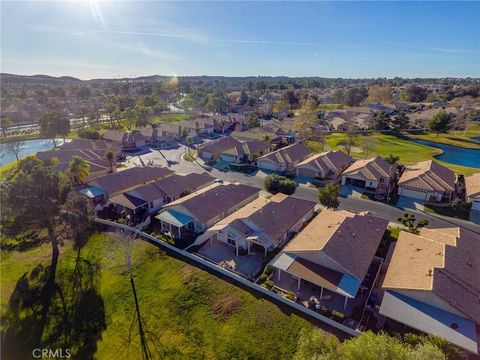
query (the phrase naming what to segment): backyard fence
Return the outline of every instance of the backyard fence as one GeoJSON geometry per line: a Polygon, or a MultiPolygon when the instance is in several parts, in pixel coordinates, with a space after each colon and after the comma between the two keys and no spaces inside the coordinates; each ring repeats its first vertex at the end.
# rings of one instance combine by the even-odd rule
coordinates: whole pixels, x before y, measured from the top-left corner
{"type": "Polygon", "coordinates": [[[143,232],[138,229],[122,224],[117,223],[107,220],[96,218],[94,222],[104,225],[113,227],[136,234],[142,239],[159,247],[176,253],[202,266],[210,269],[217,273],[227,277],[238,283],[288,306],[320,321],[345,333],[351,336],[359,336],[361,332],[346,326],[334,320],[320,314],[282,296],[277,294],[238,275],[187,251],[179,249],[153,236],[143,232]]]}

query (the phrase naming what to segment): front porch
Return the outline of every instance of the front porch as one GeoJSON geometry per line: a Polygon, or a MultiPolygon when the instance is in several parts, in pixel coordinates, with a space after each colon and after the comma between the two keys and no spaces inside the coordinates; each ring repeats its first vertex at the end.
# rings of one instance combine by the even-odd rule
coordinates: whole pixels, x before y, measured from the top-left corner
{"type": "Polygon", "coordinates": [[[264,264],[264,253],[262,248],[255,246],[251,246],[249,253],[243,255],[239,255],[235,246],[226,243],[218,240],[214,236],[208,240],[196,251],[200,256],[232,271],[244,277],[254,279],[256,275],[262,271],[264,264]]]}

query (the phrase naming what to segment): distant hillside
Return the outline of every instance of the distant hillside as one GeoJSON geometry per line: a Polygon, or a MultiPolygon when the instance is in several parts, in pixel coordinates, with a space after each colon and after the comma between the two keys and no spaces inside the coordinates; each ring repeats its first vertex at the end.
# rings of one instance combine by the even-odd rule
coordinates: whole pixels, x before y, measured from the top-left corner
{"type": "Polygon", "coordinates": [[[13,74],[1,73],[0,75],[0,79],[2,83],[45,83],[51,84],[72,83],[78,83],[83,81],[80,79],[68,76],[56,77],[45,75],[17,75],[13,74]]]}

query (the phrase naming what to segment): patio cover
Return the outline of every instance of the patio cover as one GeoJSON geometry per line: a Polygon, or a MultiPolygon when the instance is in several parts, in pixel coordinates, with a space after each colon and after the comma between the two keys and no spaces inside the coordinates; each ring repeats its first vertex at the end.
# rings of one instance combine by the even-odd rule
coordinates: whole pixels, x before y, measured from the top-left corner
{"type": "Polygon", "coordinates": [[[283,253],[274,261],[273,266],[284,271],[308,281],[314,284],[325,288],[346,297],[353,298],[355,297],[361,284],[361,281],[354,277],[348,274],[335,271],[295,255],[283,253]]]}
{"type": "Polygon", "coordinates": [[[392,291],[386,291],[380,309],[380,314],[413,328],[429,334],[436,335],[445,339],[455,345],[474,354],[478,354],[478,338],[476,334],[476,326],[473,321],[440,309],[392,291]],[[452,324],[456,324],[459,328],[453,329],[452,324]]]}
{"type": "Polygon", "coordinates": [[[110,202],[117,204],[129,209],[134,210],[139,207],[143,205],[147,204],[147,202],[141,199],[135,197],[128,194],[123,193],[114,196],[110,198],[110,202]]]}
{"type": "Polygon", "coordinates": [[[180,213],[171,209],[169,209],[157,215],[155,218],[169,224],[173,225],[177,227],[181,227],[193,221],[193,218],[189,216],[180,213]]]}
{"type": "Polygon", "coordinates": [[[98,188],[94,187],[86,187],[86,188],[79,190],[79,193],[90,198],[96,198],[94,197],[100,196],[104,194],[104,191],[98,188]]]}

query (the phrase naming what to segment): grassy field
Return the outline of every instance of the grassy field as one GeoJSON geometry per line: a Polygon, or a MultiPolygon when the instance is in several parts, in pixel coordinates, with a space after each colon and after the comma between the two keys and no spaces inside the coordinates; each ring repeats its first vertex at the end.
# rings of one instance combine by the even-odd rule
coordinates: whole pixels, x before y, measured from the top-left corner
{"type": "Polygon", "coordinates": [[[412,138],[426,140],[460,147],[476,149],[480,149],[480,141],[475,141],[471,139],[475,137],[480,137],[480,130],[473,130],[465,133],[461,132],[449,134],[438,134],[440,135],[432,134],[411,135],[407,135],[412,138]]]}
{"type": "MultiPolygon", "coordinates": [[[[365,154],[362,149],[362,145],[367,137],[373,137],[375,142],[368,156],[374,156],[376,155],[385,156],[389,154],[399,155],[401,164],[411,164],[421,161],[433,159],[434,155],[441,154],[441,150],[431,147],[419,144],[406,140],[398,138],[392,135],[378,134],[374,134],[369,136],[359,135],[351,152],[352,156],[359,158],[365,158],[365,154]]],[[[334,150],[343,149],[341,143],[344,139],[344,134],[336,133],[328,135],[326,141],[328,148],[334,150]]],[[[459,173],[470,174],[478,172],[478,169],[455,165],[439,161],[441,163],[451,169],[459,173]]],[[[308,146],[315,151],[320,151],[320,144],[311,141],[308,146]]]]}
{"type": "Polygon", "coordinates": [[[40,133],[35,133],[37,134],[28,134],[15,136],[1,137],[0,139],[0,143],[5,143],[9,142],[22,141],[39,139],[43,137],[40,133]]]}
{"type": "Polygon", "coordinates": [[[191,120],[192,116],[189,114],[184,114],[178,113],[180,114],[169,114],[155,115],[151,116],[150,121],[152,123],[174,123],[186,120],[191,120]]]}
{"type": "MultiPolygon", "coordinates": [[[[156,358],[185,359],[291,359],[295,351],[300,330],[304,328],[313,329],[313,325],[293,314],[211,275],[165,254],[156,247],[139,241],[134,247],[133,258],[135,283],[150,350],[157,353],[156,358]]],[[[69,242],[62,247],[56,280],[63,294],[64,305],[60,306],[58,300],[52,306],[58,305],[58,313],[53,313],[49,324],[42,333],[45,344],[55,348],[61,347],[65,343],[85,358],[112,359],[126,358],[141,359],[137,322],[132,322],[135,312],[134,301],[122,252],[108,236],[101,234],[93,235],[80,253],[80,261],[69,242]],[[55,318],[62,314],[78,313],[80,317],[74,324],[74,330],[67,339],[56,331],[63,323],[55,318]],[[81,287],[71,285],[74,272],[81,287]]],[[[32,345],[39,339],[28,339],[32,324],[28,323],[28,308],[16,314],[16,305],[28,278],[30,298],[34,292],[33,280],[42,279],[42,267],[37,264],[49,265],[50,246],[44,245],[25,252],[3,252],[1,265],[1,289],[2,331],[13,336],[17,344],[8,343],[17,350],[16,358],[27,358],[32,345]]],[[[4,352],[12,348],[4,346],[4,352]]]]}

